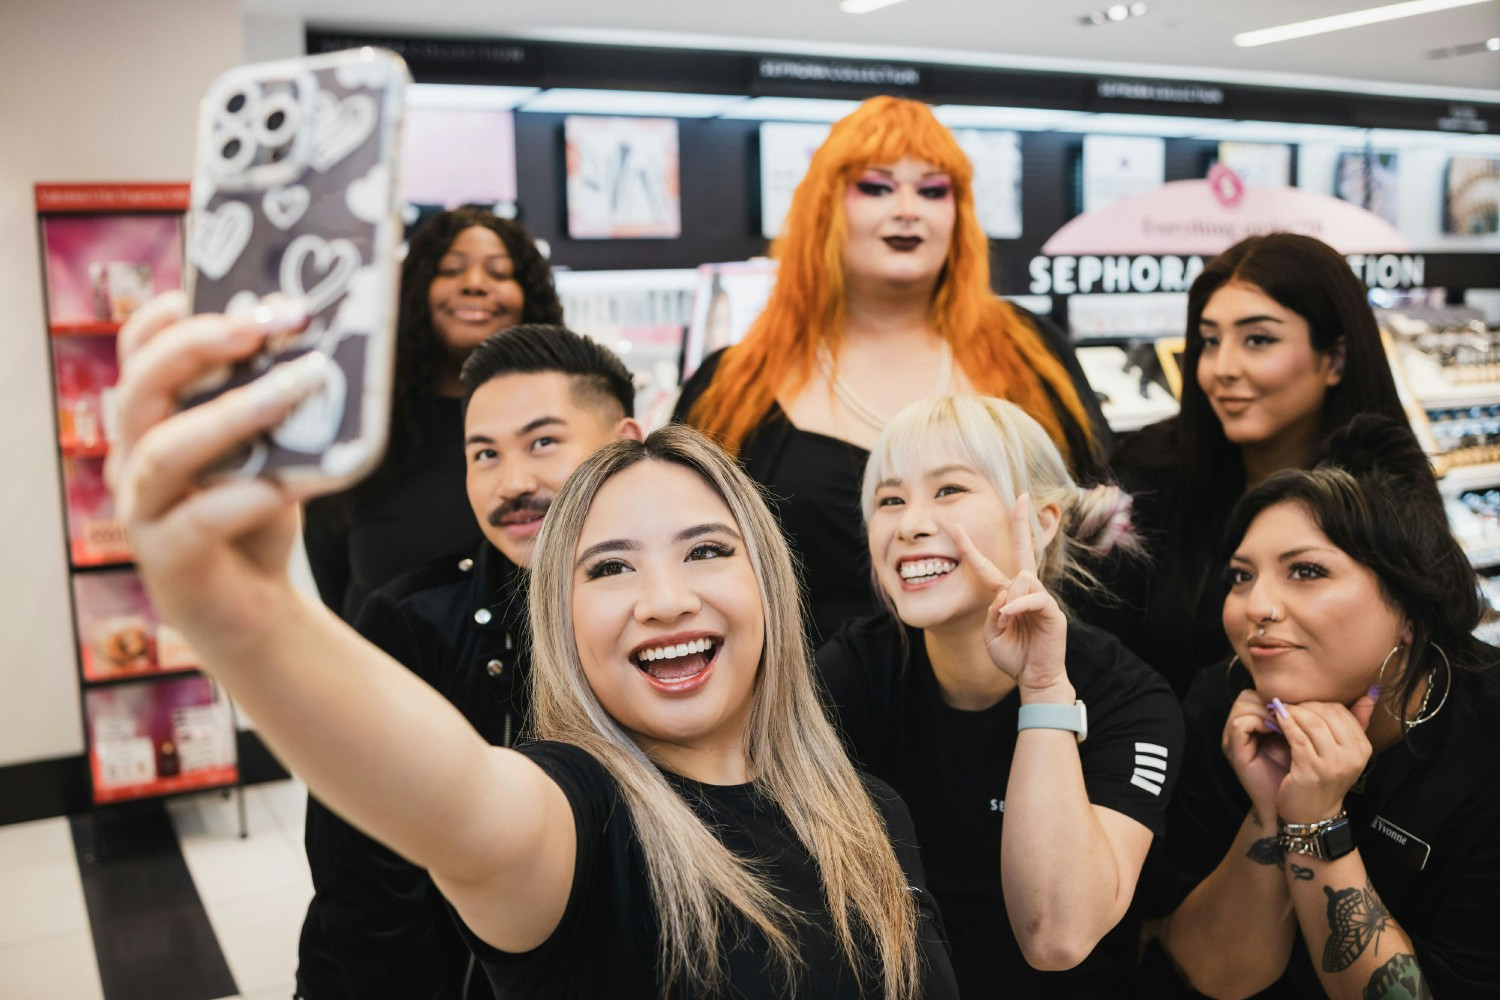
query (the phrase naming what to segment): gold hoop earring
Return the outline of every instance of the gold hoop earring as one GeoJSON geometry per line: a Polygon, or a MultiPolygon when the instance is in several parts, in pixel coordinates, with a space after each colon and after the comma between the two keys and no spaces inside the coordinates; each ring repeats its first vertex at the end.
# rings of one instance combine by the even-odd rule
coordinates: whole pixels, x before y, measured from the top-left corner
{"type": "MultiPolygon", "coordinates": [[[[1446,680],[1443,694],[1437,706],[1429,711],[1428,707],[1436,676],[1435,668],[1428,672],[1427,686],[1416,716],[1409,720],[1398,717],[1388,703],[1384,705],[1387,714],[1404,726],[1406,732],[1436,717],[1444,707],[1451,691],[1453,680],[1451,662],[1440,645],[1433,643],[1428,644],[1436,650],[1442,659],[1445,667],[1446,680]]],[[[1399,643],[1387,655],[1383,661],[1377,677],[1377,686],[1384,690],[1383,675],[1390,658],[1403,646],[1399,643]]]]}
{"type": "Polygon", "coordinates": [[[1230,681],[1234,668],[1241,663],[1237,653],[1231,656],[1231,658],[1226,667],[1224,679],[1225,687],[1227,692],[1233,693],[1233,689],[1231,688],[1230,681]]]}

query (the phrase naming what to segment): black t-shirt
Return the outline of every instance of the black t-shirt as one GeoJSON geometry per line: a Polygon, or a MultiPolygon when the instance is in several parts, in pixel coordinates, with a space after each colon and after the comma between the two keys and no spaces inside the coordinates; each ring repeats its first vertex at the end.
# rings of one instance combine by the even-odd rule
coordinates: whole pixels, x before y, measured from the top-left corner
{"type": "MultiPolygon", "coordinates": [[[[1392,916],[1412,940],[1423,975],[1434,996],[1441,998],[1500,998],[1500,785],[1500,675],[1493,669],[1484,675],[1456,671],[1449,698],[1439,715],[1410,731],[1402,742],[1382,752],[1344,803],[1369,880],[1392,916]]],[[[1251,805],[1221,749],[1221,736],[1233,701],[1249,681],[1243,669],[1226,676],[1224,663],[1201,670],[1184,705],[1189,738],[1181,779],[1170,807],[1163,851],[1153,857],[1150,890],[1141,901],[1148,916],[1170,913],[1224,858],[1251,805]]],[[[1300,933],[1284,976],[1260,997],[1320,998],[1325,996],[1300,933]]],[[[1165,979],[1151,991],[1153,996],[1196,995],[1179,984],[1167,984],[1165,979]]]]}
{"type": "MultiPolygon", "coordinates": [[[[839,439],[795,427],[775,403],[741,447],[739,458],[751,478],[769,489],[768,500],[800,561],[809,610],[809,635],[814,644],[831,636],[844,623],[879,612],[883,606],[872,584],[860,492],[868,451],[839,439]]],[[[1093,432],[1100,443],[1108,441],[1108,427],[1065,335],[1050,322],[1017,309],[1040,332],[1042,341],[1065,367],[1091,419],[1093,432]]],[[[1081,482],[1097,478],[1103,470],[1089,449],[1087,438],[1066,408],[1054,401],[1054,410],[1075,456],[1074,471],[1081,482]]],[[[719,351],[707,357],[684,387],[672,419],[685,422],[691,408],[710,385],[725,352],[719,351]]]]}
{"type": "MultiPolygon", "coordinates": [[[[463,930],[497,991],[508,1000],[619,997],[652,1000],[658,996],[659,927],[634,825],[615,781],[592,755],[573,745],[540,741],[519,747],[561,787],[572,808],[578,840],[574,879],[562,921],[546,942],[528,953],[502,953],[463,930]]],[[[853,1000],[860,995],[857,981],[834,936],[816,865],[790,829],[783,814],[749,785],[713,786],[666,773],[669,780],[693,811],[738,855],[763,861],[767,876],[788,903],[808,918],[798,931],[804,964],[798,974],[796,995],[819,1000],[853,1000]]],[[[871,780],[870,790],[886,821],[895,849],[919,902],[926,1000],[952,1000],[957,997],[940,922],[927,892],[909,816],[894,792],[871,780]]],[[[788,996],[777,972],[768,967],[765,940],[751,928],[725,947],[730,988],[725,997],[768,1000],[788,996]]],[[[880,995],[879,982],[873,982],[872,995],[880,995]]]]}
{"type": "Polygon", "coordinates": [[[419,402],[413,416],[419,427],[421,445],[415,454],[397,460],[396,471],[380,481],[307,502],[304,512],[303,536],[312,573],[323,602],[352,625],[369,594],[449,553],[473,551],[484,540],[466,496],[461,399],[433,396],[419,402]]]}
{"type": "MultiPolygon", "coordinates": [[[[925,650],[923,635],[887,615],[854,623],[817,651],[817,663],[831,712],[857,765],[892,785],[909,805],[928,869],[930,884],[948,928],[958,982],[964,997],[1082,998],[1127,996],[1139,937],[1139,922],[1129,915],[1108,933],[1079,967],[1063,972],[1039,972],[1027,964],[1011,929],[1003,897],[1000,868],[1005,796],[1017,735],[1019,695],[1015,692],[981,712],[960,710],[945,703],[925,650]]],[[[1183,727],[1177,700],[1163,680],[1110,636],[1083,624],[1069,623],[1066,674],[1087,707],[1090,734],[1078,748],[1089,802],[1118,811],[1160,834],[1182,751],[1183,727]]]]}
{"type": "Polygon", "coordinates": [[[1191,493],[1182,475],[1176,417],[1143,428],[1121,441],[1110,461],[1120,484],[1133,498],[1132,523],[1146,550],[1144,558],[1117,553],[1095,568],[1102,588],[1075,588],[1064,595],[1078,617],[1117,636],[1126,646],[1167,678],[1180,698],[1185,696],[1195,676],[1206,664],[1226,659],[1231,651],[1222,626],[1222,607],[1228,588],[1219,558],[1229,514],[1243,490],[1243,480],[1219,483],[1209,492],[1191,493]]]}

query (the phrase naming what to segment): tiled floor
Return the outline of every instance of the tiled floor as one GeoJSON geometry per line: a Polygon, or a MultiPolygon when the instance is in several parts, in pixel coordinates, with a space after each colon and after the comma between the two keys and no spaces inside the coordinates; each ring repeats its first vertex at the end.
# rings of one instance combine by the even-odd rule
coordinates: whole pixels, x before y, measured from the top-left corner
{"type": "MultiPolygon", "coordinates": [[[[171,800],[167,807],[186,862],[224,956],[243,1000],[287,1000],[292,994],[298,933],[312,890],[301,842],[305,792],[300,783],[289,781],[251,787],[245,790],[249,838],[239,838],[236,802],[215,792],[171,800]]],[[[9,1000],[148,1000],[144,998],[104,997],[69,822],[61,818],[0,827],[0,975],[0,997],[9,1000]]]]}

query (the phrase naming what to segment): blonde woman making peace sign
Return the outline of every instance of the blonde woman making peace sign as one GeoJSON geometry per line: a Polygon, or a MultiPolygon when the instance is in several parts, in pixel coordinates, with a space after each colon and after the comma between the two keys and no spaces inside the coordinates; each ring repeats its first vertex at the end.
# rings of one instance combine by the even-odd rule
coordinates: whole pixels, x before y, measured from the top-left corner
{"type": "Polygon", "coordinates": [[[1080,491],[1043,428],[1013,404],[977,395],[920,401],[899,413],[874,447],[861,493],[874,574],[893,614],[852,622],[819,650],[817,659],[828,703],[856,763],[896,787],[911,807],[934,895],[944,913],[961,994],[1039,997],[1125,997],[1135,963],[1138,925],[1124,918],[1152,836],[1160,830],[1182,740],[1181,714],[1168,684],[1109,635],[1069,619],[1052,592],[1063,580],[1085,578],[1074,553],[1102,554],[1129,536],[1128,499],[1111,486],[1080,491]]]}

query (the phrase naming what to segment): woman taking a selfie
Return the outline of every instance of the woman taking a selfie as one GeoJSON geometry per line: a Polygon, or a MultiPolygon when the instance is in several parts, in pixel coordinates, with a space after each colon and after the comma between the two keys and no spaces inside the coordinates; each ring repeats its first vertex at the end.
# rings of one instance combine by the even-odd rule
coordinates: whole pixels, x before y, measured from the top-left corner
{"type": "Polygon", "coordinates": [[[1124,917],[1153,834],[1160,832],[1179,763],[1183,728],[1177,700],[1165,681],[1111,636],[1068,619],[1052,593],[1061,581],[1089,579],[1079,560],[1129,542],[1128,499],[1113,487],[1078,488],[1044,428],[1010,403],[975,395],[925,400],[902,409],[877,441],[864,475],[863,502],[874,573],[892,612],[852,623],[820,648],[816,658],[832,713],[856,763],[892,785],[910,806],[935,896],[949,931],[957,980],[964,996],[1126,998],[1136,960],[1140,922],[1124,917]]]}
{"type": "Polygon", "coordinates": [[[1105,424],[1063,334],[996,297],[990,286],[989,247],[974,208],[972,166],[952,135],[921,102],[878,96],[835,125],[794,194],[782,235],[773,246],[778,278],[766,307],[740,343],[706,360],[685,387],[675,415],[720,441],[776,499],[777,512],[803,564],[815,634],[825,639],[845,621],[880,609],[869,576],[859,505],[860,482],[869,449],[897,409],[932,394],[976,391],[1011,400],[1033,415],[1079,473],[1094,474],[1098,432],[1105,424]]]}
{"type": "Polygon", "coordinates": [[[1213,996],[1413,998],[1500,996],[1500,952],[1495,939],[1494,902],[1500,890],[1500,746],[1494,724],[1500,716],[1500,652],[1472,637],[1482,611],[1475,573],[1453,538],[1425,456],[1405,425],[1363,416],[1329,442],[1330,459],[1313,470],[1280,472],[1246,494],[1229,521],[1228,593],[1221,615],[1235,658],[1200,673],[1186,704],[1190,740],[1161,858],[1170,866],[1155,911],[1171,910],[1160,937],[1191,986],[1213,996]]]}
{"type": "Polygon", "coordinates": [[[1210,261],[1189,290],[1181,414],[1122,439],[1110,462],[1122,485],[1135,497],[1134,522],[1150,557],[1144,562],[1123,562],[1104,574],[1117,602],[1078,594],[1080,616],[1112,633],[1165,676],[1182,696],[1199,668],[1230,654],[1218,618],[1224,590],[1214,560],[1231,507],[1245,491],[1282,469],[1307,468],[1317,461],[1327,437],[1362,411],[1404,419],[1366,291],[1341,255],[1313,237],[1278,233],[1246,239],[1210,261]]]}
{"type": "Polygon", "coordinates": [[[146,306],[122,334],[122,426],[111,474],[147,585],[163,615],[184,630],[212,672],[255,718],[269,745],[334,809],[430,872],[463,921],[500,996],[665,996],[954,997],[956,993],[903,806],[889,789],[854,772],[818,706],[803,643],[793,563],[773,519],[739,468],[696,433],[678,427],[607,446],[584,464],[555,498],[538,543],[532,605],[538,742],[515,750],[487,746],[443,698],[295,591],[285,573],[296,524],[295,497],[265,479],[199,484],[201,467],[233,444],[280,421],[321,380],[315,363],[296,362],[192,410],[175,413],[177,392],[206,369],[254,351],[261,333],[250,318],[182,317],[180,296],[146,306]]]}
{"type": "Polygon", "coordinates": [[[380,466],[364,482],[344,492],[311,500],[306,507],[304,537],[312,573],[324,602],[352,624],[369,594],[402,574],[450,554],[470,554],[482,541],[465,493],[460,367],[472,349],[492,334],[521,323],[562,323],[562,312],[549,267],[524,228],[480,206],[466,206],[437,215],[413,235],[403,264],[389,451],[380,466]]]}

